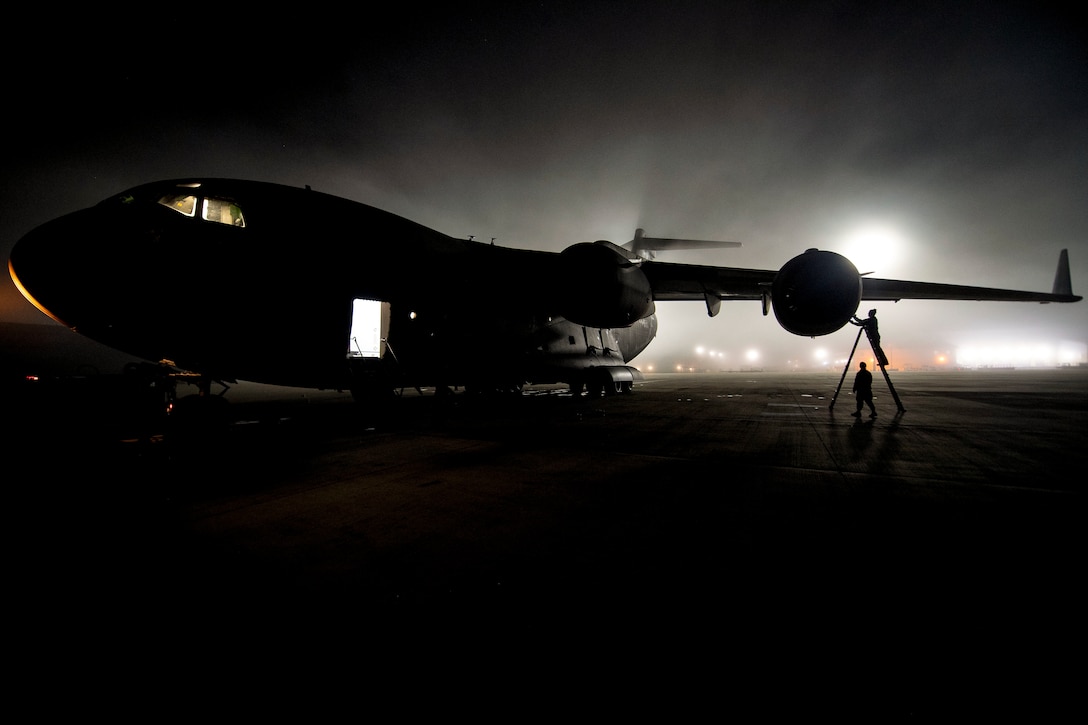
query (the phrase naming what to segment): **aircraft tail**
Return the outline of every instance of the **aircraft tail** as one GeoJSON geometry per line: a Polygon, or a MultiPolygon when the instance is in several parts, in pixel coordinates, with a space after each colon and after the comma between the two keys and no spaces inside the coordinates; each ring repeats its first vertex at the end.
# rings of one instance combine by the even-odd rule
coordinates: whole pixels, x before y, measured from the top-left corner
{"type": "Polygon", "coordinates": [[[622,247],[645,259],[653,259],[657,251],[707,249],[729,248],[742,246],[739,242],[680,239],[648,237],[644,235],[644,230],[640,228],[635,230],[634,238],[622,247]]]}
{"type": "Polygon", "coordinates": [[[1056,295],[1073,296],[1071,281],[1070,269],[1067,249],[1063,249],[1060,253],[1057,269],[1053,285],[1052,293],[1056,295]]]}

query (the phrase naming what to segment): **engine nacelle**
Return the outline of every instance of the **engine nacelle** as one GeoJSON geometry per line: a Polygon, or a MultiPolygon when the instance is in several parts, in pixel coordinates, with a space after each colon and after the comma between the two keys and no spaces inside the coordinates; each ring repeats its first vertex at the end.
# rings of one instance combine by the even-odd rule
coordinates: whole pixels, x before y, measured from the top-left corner
{"type": "Polygon", "coordinates": [[[590,327],[607,328],[623,328],[654,313],[655,308],[650,284],[640,266],[608,242],[574,244],[562,252],[560,262],[563,289],[560,300],[560,314],[572,322],[590,327]]]}
{"type": "Polygon", "coordinates": [[[861,277],[856,268],[848,259],[834,252],[810,249],[783,265],[774,279],[772,287],[772,300],[775,316],[782,327],[793,334],[805,336],[817,336],[831,333],[843,327],[857,310],[862,294],[861,277]]]}

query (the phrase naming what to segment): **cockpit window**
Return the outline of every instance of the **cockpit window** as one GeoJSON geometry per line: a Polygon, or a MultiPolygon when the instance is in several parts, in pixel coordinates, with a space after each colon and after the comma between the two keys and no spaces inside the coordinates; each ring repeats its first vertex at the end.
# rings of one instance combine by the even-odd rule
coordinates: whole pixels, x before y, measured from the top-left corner
{"type": "MultiPolygon", "coordinates": [[[[239,206],[228,200],[212,198],[204,198],[201,207],[201,216],[204,220],[239,227],[245,227],[245,218],[239,206]]],[[[194,195],[180,194],[162,196],[158,203],[189,217],[194,217],[196,212],[198,197],[194,195]]]]}
{"type": "Polygon", "coordinates": [[[235,204],[226,200],[210,198],[204,198],[202,217],[206,220],[238,227],[245,227],[245,221],[241,209],[235,204]]]}
{"type": "Polygon", "coordinates": [[[159,199],[159,204],[166,206],[185,215],[190,217],[194,216],[196,207],[197,197],[192,195],[184,195],[179,194],[164,196],[159,199]]]}

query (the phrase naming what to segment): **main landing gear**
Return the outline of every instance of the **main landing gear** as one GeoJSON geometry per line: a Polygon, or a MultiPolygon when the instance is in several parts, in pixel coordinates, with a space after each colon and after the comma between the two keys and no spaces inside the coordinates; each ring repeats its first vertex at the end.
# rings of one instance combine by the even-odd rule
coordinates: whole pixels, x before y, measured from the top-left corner
{"type": "Polygon", "coordinates": [[[572,395],[579,396],[584,388],[588,397],[595,398],[628,393],[632,390],[634,381],[641,378],[641,374],[637,369],[624,366],[602,366],[587,368],[583,374],[573,379],[569,384],[572,395]]]}

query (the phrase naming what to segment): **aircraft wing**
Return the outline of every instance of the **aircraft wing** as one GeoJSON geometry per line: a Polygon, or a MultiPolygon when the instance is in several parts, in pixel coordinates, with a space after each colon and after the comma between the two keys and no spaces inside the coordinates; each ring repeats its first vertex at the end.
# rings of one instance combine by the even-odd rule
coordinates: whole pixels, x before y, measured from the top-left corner
{"type": "MultiPolygon", "coordinates": [[[[643,261],[641,267],[651,285],[655,301],[702,300],[711,297],[721,300],[761,300],[769,293],[778,271],[771,270],[729,268],[650,261],[643,261]]],[[[1067,251],[1062,249],[1052,291],[1048,293],[950,284],[874,278],[862,276],[862,300],[881,301],[895,301],[906,299],[1050,302],[1064,303],[1080,301],[1082,296],[1072,294],[1067,251]]]]}
{"type": "Polygon", "coordinates": [[[863,278],[863,295],[861,299],[875,301],[896,301],[904,299],[957,300],[992,301],[1014,301],[1047,303],[1054,302],[1063,303],[1080,301],[1083,297],[1066,293],[1046,293],[934,283],[913,282],[896,280],[863,278]]]}
{"type": "Polygon", "coordinates": [[[722,300],[761,300],[769,290],[777,272],[772,270],[728,268],[646,261],[641,266],[650,283],[655,301],[704,300],[707,296],[722,300]]]}
{"type": "Polygon", "coordinates": [[[1055,302],[1066,303],[1080,301],[1082,297],[1073,294],[1067,249],[1063,249],[1060,253],[1051,293],[1010,290],[935,283],[913,282],[862,277],[863,299],[877,301],[885,300],[896,301],[900,299],[966,300],[985,301],[1021,301],[1045,303],[1055,302]]]}
{"type": "Polygon", "coordinates": [[[773,308],[782,326],[796,334],[825,334],[838,328],[855,312],[860,301],[895,301],[906,299],[999,301],[1071,303],[1083,299],[1072,293],[1067,250],[1061,252],[1052,290],[1048,293],[937,283],[871,278],[859,274],[853,264],[840,255],[812,249],[789,261],[778,271],[718,267],[642,261],[641,268],[649,283],[655,301],[704,300],[709,317],[717,316],[722,300],[761,300],[764,316],[773,308]]]}

